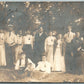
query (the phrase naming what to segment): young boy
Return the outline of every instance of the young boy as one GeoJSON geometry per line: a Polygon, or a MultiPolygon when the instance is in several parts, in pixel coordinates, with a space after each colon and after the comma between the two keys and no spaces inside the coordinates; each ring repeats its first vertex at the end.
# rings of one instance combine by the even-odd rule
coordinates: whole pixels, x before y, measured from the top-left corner
{"type": "Polygon", "coordinates": [[[17,60],[15,64],[15,70],[19,70],[23,68],[25,68],[25,61],[26,55],[24,53],[20,53],[22,54],[19,54],[19,58],[17,60]]]}
{"type": "Polygon", "coordinates": [[[28,57],[27,62],[27,68],[26,66],[25,71],[33,71],[35,69],[35,65],[28,57]]]}

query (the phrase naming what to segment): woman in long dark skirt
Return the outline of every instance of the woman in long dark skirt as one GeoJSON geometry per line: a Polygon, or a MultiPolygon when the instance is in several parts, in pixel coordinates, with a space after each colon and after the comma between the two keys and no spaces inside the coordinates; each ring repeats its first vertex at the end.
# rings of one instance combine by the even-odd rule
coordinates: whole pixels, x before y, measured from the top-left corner
{"type": "Polygon", "coordinates": [[[24,47],[23,45],[23,50],[26,55],[26,63],[28,58],[32,60],[32,62],[34,58],[33,57],[33,37],[30,33],[30,31],[27,31],[27,34],[23,37],[23,41],[24,47]]]}

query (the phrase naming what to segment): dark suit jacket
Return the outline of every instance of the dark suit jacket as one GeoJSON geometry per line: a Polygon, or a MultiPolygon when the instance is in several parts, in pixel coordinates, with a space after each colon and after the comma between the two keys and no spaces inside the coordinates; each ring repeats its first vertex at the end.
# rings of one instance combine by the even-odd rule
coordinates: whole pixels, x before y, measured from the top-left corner
{"type": "Polygon", "coordinates": [[[35,48],[38,53],[42,54],[44,51],[44,46],[45,40],[47,36],[45,33],[44,31],[40,37],[38,32],[35,37],[35,48]]]}

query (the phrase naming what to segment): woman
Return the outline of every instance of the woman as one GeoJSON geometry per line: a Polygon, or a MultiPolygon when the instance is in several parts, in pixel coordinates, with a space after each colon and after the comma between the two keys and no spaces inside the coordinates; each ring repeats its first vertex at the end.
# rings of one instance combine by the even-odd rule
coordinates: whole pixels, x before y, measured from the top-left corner
{"type": "Polygon", "coordinates": [[[5,40],[5,36],[3,30],[0,30],[0,66],[6,66],[6,62],[5,49],[5,43],[4,45],[5,40]]]}
{"type": "Polygon", "coordinates": [[[63,52],[62,48],[63,40],[62,39],[62,35],[60,34],[59,33],[58,37],[56,49],[54,57],[54,62],[53,71],[60,71],[65,72],[65,67],[64,56],[62,56],[62,50],[63,52]]]}
{"type": "Polygon", "coordinates": [[[54,48],[54,44],[56,40],[56,39],[53,35],[51,31],[49,34],[49,35],[45,40],[45,51],[47,55],[47,60],[51,65],[52,67],[53,65],[53,61],[54,51],[53,53],[54,48]]]}
{"type": "Polygon", "coordinates": [[[32,60],[34,59],[33,56],[33,40],[34,42],[33,38],[34,39],[30,32],[31,31],[27,31],[27,36],[26,34],[23,38],[23,42],[24,46],[23,44],[23,50],[26,55],[27,60],[28,58],[32,60]]]}

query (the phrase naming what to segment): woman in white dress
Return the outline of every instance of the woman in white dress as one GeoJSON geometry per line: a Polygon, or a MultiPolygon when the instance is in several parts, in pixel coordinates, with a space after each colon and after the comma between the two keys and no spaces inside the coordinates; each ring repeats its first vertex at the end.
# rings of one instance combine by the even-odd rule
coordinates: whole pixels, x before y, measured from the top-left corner
{"type": "Polygon", "coordinates": [[[54,54],[53,50],[54,48],[54,44],[56,39],[53,35],[52,37],[52,33],[51,31],[49,35],[45,40],[45,51],[47,55],[47,60],[51,65],[52,67],[53,65],[53,58],[54,54]]]}
{"type": "Polygon", "coordinates": [[[4,45],[5,40],[5,36],[3,30],[0,30],[0,66],[6,66],[6,62],[5,49],[5,43],[4,45]]]}
{"type": "Polygon", "coordinates": [[[62,47],[63,42],[61,33],[60,35],[59,33],[58,37],[56,49],[54,57],[54,62],[53,71],[60,71],[65,72],[65,65],[64,56],[62,54],[63,49],[62,51],[63,48],[62,47]]]}

